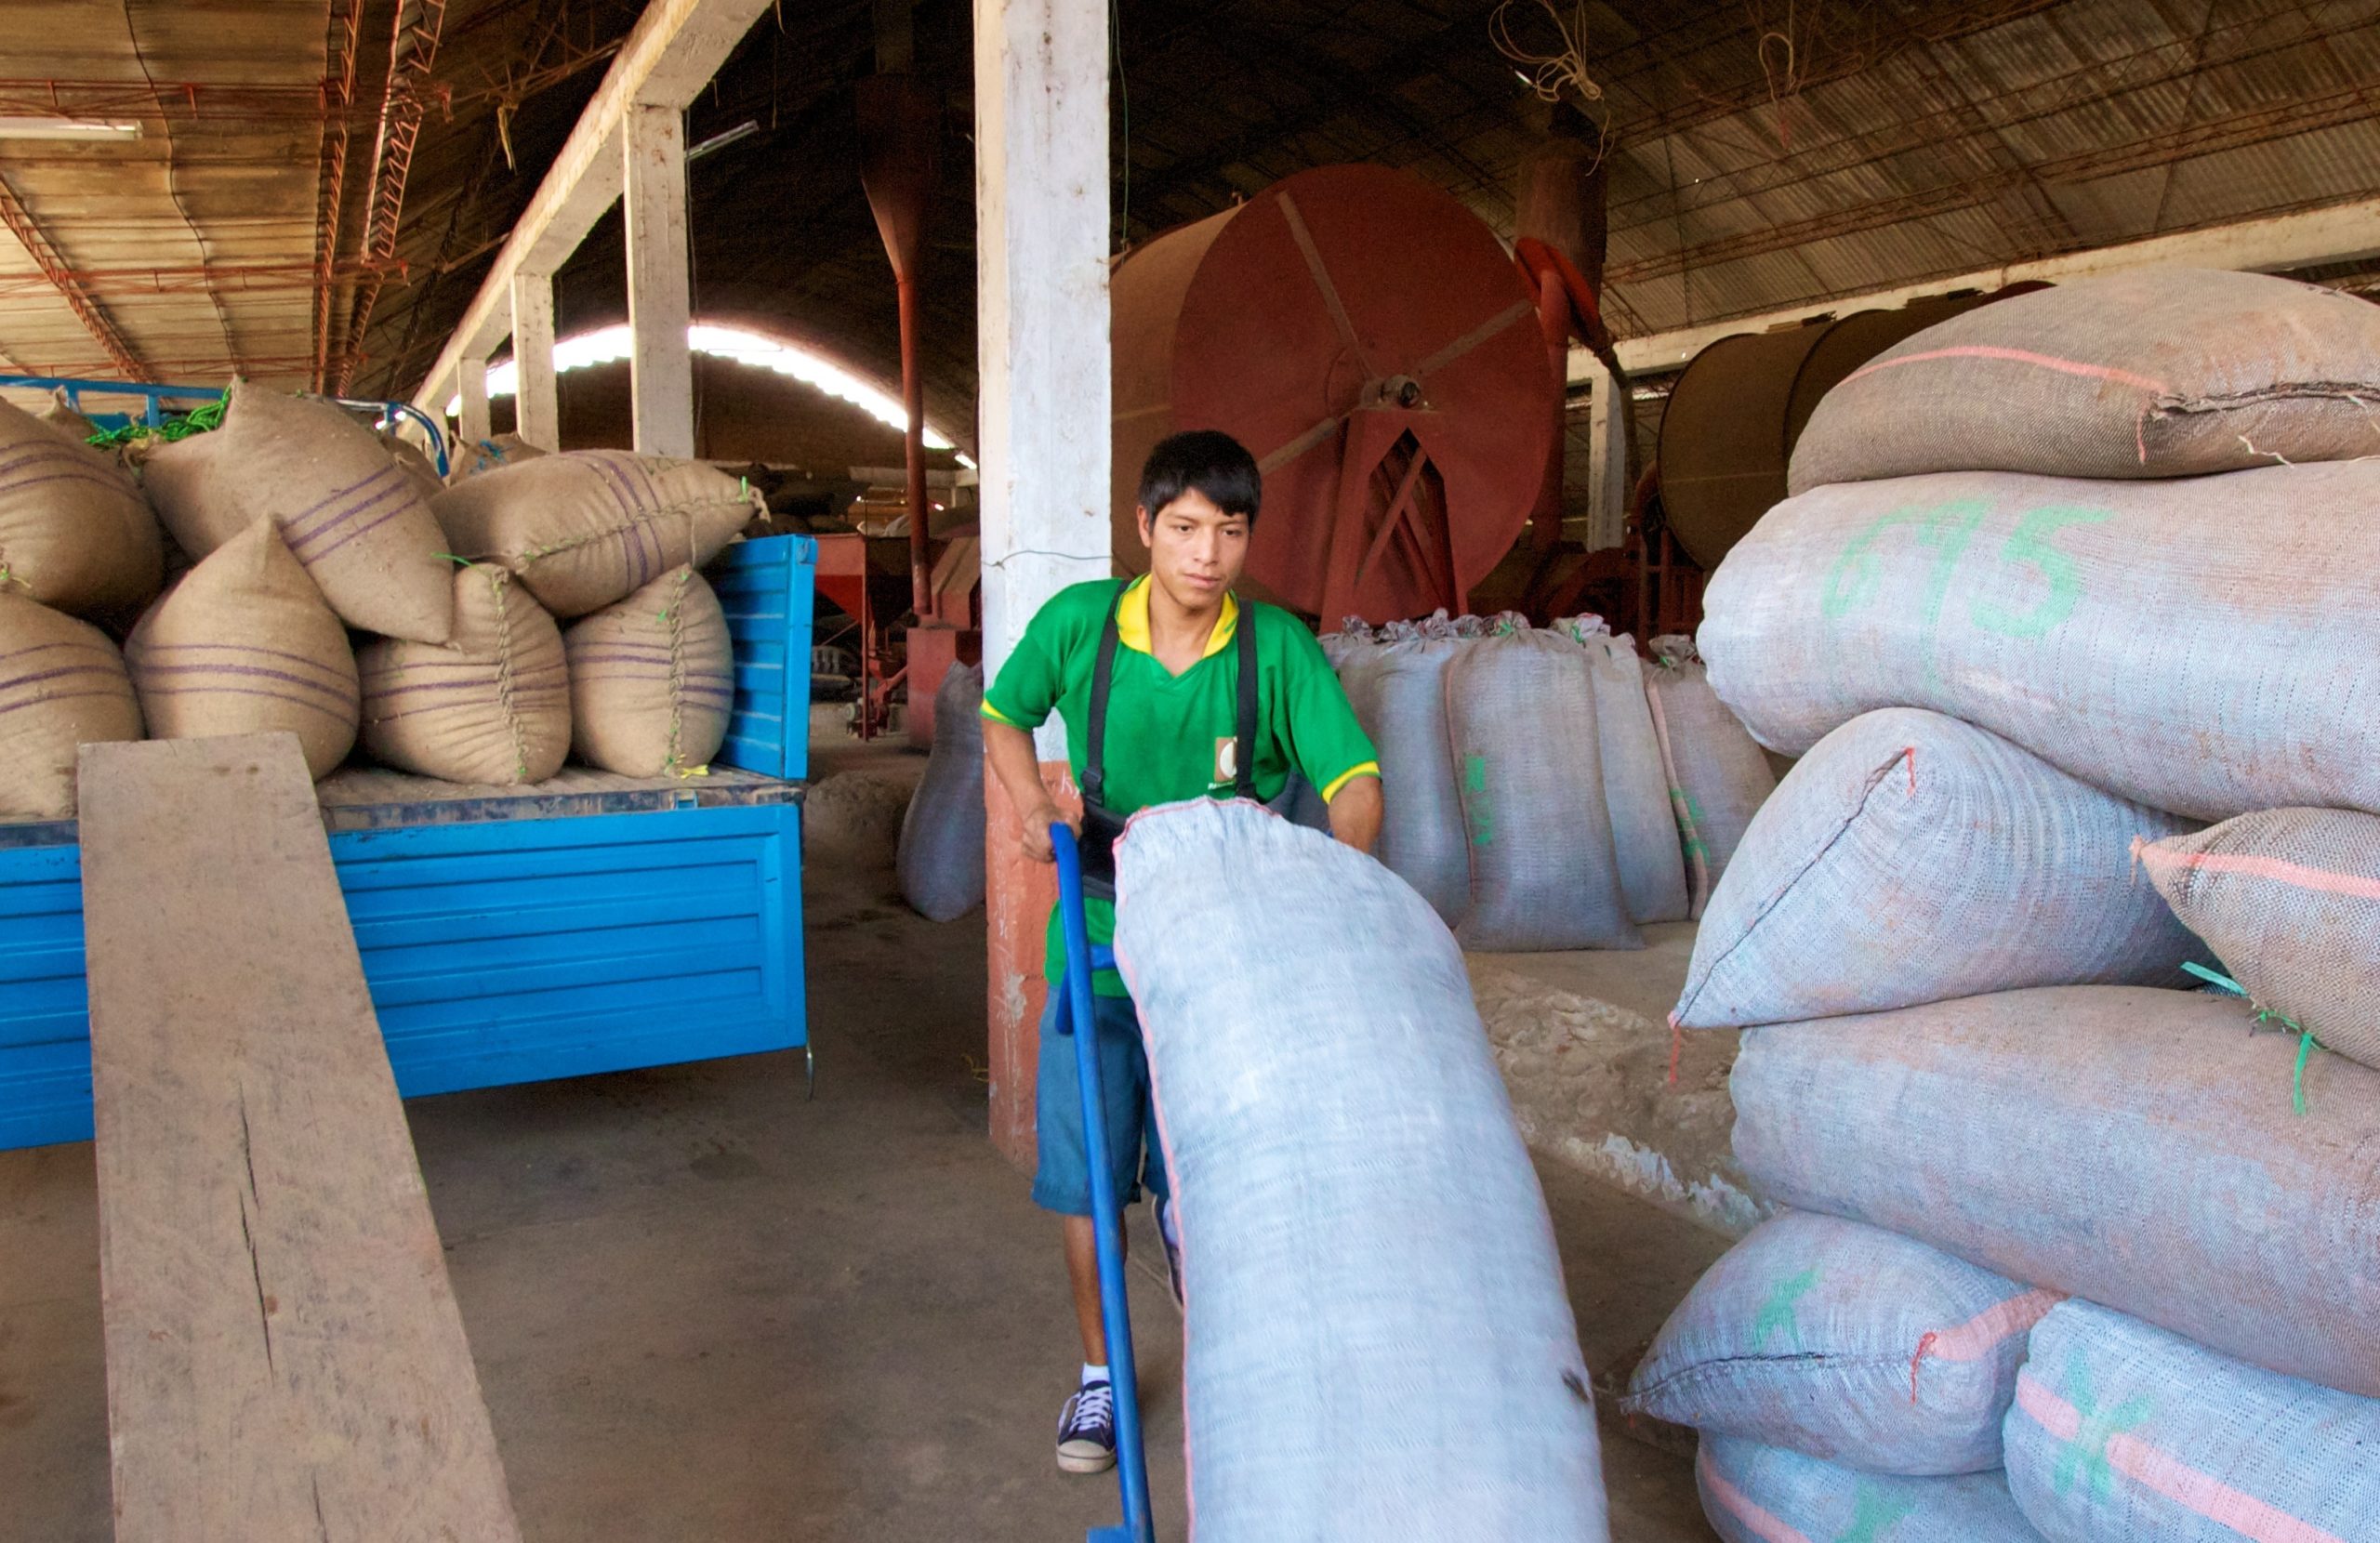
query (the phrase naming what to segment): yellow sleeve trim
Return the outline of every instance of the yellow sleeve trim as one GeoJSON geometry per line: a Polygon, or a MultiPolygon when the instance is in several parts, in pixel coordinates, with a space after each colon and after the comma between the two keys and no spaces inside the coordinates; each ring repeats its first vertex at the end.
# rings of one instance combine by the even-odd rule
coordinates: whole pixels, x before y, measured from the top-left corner
{"type": "Polygon", "coordinates": [[[1376,760],[1361,763],[1335,778],[1320,793],[1327,805],[1351,781],[1361,776],[1381,777],[1380,765],[1376,760]]]}
{"type": "Polygon", "coordinates": [[[987,699],[982,703],[979,709],[979,716],[1012,727],[1025,728],[997,709],[987,699]]]}

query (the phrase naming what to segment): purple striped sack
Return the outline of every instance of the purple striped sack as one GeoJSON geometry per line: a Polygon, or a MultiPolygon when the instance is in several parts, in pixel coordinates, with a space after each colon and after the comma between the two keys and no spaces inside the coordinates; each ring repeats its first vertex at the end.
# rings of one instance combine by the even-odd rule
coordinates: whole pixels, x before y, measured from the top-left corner
{"type": "Polygon", "coordinates": [[[1781,1205],[1851,1218],[1914,1236],[1990,1270],[2127,1312],[2255,1365],[2373,1396],[2380,1389],[2380,1072],[2329,1055],[2303,1068],[2303,1114],[2292,1101],[2296,1035],[2250,1032],[2252,1014],[2237,998],[2135,986],[2044,987],[1747,1034],[1731,1076],[1737,1156],[1759,1193],[1781,1205]]]}
{"type": "Polygon", "coordinates": [[[139,740],[143,719],[118,649],[97,627],[0,587],[0,818],[46,820],[72,819],[75,804],[77,747],[84,743],[139,740]]]}
{"type": "Polygon", "coordinates": [[[1673,1022],[1687,1029],[1748,1026],[1880,1010],[2022,986],[2081,983],[2189,984],[2181,965],[2205,954],[2131,860],[2132,843],[2192,829],[2192,823],[2103,793],[1989,732],[1924,709],[1894,708],[1865,714],[1831,733],[1794,766],[1754,818],[1705,912],[1673,1022]]]}
{"type": "Polygon", "coordinates": [[[1705,1514],[1725,1543],[2041,1543],[2017,1508],[2001,1473],[1994,1471],[1947,1477],[1893,1477],[1866,1473],[1792,1451],[1721,1434],[1702,1437],[1695,1471],[1705,1514]]]}
{"type": "Polygon", "coordinates": [[[2367,1543],[2380,1536],[2380,1402],[2241,1364],[2172,1334],[2094,1304],[2062,1304],[2037,1326],[2007,1425],[2008,1484],[2021,1510],[2050,1543],[2367,1543]]]}
{"type": "Polygon", "coordinates": [[[270,522],[258,521],[200,562],[139,619],[126,641],[126,656],[152,738],[174,739],[285,731],[297,735],[311,774],[318,780],[338,766],[355,744],[360,718],[360,683],[348,633],[270,522]]]}
{"type": "Polygon", "coordinates": [[[766,508],[760,494],[704,462],[606,451],[575,451],[522,459],[466,477],[434,499],[433,509],[454,554],[509,569],[549,613],[562,619],[581,616],[613,604],[682,565],[703,566],[766,508]]]}
{"type": "Polygon", "coordinates": [[[1791,1449],[1872,1472],[1924,1477],[1999,1469],[2002,1429],[2030,1326],[2059,1299],[1879,1228],[1810,1213],[1788,1212],[1757,1227],[1707,1272],[1669,1318],[1633,1377],[1623,1411],[1791,1449]]]}
{"type": "Polygon", "coordinates": [[[97,616],[137,609],[154,598],[163,581],[163,541],[157,523],[133,481],[112,459],[69,437],[69,432],[0,402],[0,588],[76,614],[97,616]]]}
{"type": "Polygon", "coordinates": [[[712,587],[690,567],[681,566],[618,602],[575,622],[563,634],[569,673],[573,749],[580,759],[597,768],[630,776],[691,775],[704,770],[723,741],[734,701],[733,654],[726,619],[712,587]]]}
{"type": "Polygon", "coordinates": [[[453,627],[453,577],[441,534],[418,485],[390,455],[376,432],[337,406],[242,382],[231,388],[220,428],[140,451],[143,486],[170,534],[191,558],[201,560],[260,519],[270,519],[334,612],[351,627],[423,643],[443,643],[453,627]]]}
{"type": "Polygon", "coordinates": [[[357,653],[363,693],[362,740],[367,754],[390,767],[459,783],[507,785],[542,782],[559,772],[571,748],[571,704],[562,636],[554,621],[504,568],[472,563],[453,574],[454,641],[443,646],[390,639],[373,640],[357,653]]]}

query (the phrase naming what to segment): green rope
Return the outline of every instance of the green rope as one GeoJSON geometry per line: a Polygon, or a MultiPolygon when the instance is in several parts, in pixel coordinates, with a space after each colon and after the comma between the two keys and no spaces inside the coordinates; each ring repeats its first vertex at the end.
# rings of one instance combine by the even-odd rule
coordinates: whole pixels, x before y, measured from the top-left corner
{"type": "Polygon", "coordinates": [[[99,432],[88,437],[87,442],[98,448],[113,449],[141,439],[152,438],[173,442],[218,428],[228,402],[228,389],[220,398],[183,415],[156,426],[136,421],[118,429],[99,432]]]}
{"type": "MultiPolygon", "coordinates": [[[[2299,1041],[2293,1075],[2293,1103],[2295,1114],[2303,1117],[2307,1112],[2304,1085],[2305,1075],[2312,1051],[2318,1048],[2327,1049],[2313,1032],[2288,1016],[2262,1007],[2256,1007],[2254,1023],[2278,1022],[2298,1035],[2299,1041]]],[[[2246,990],[2237,981],[2194,962],[2186,961],[2182,968],[2188,973],[2226,992],[2254,1003],[2246,990]]]]}

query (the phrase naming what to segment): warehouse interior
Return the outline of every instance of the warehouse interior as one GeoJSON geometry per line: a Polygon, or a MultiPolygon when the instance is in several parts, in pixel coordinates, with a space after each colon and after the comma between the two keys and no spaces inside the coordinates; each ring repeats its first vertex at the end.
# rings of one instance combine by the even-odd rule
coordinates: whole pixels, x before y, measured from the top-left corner
{"type": "Polygon", "coordinates": [[[2380,1534],[2380,645],[2370,600],[2380,426],[2380,2],[2345,0],[18,0],[0,46],[0,1539],[1415,1539],[1657,1543],[2350,1543],[2380,1534]],[[1119,652],[1215,711],[1213,765],[1107,814],[1083,742],[1119,652]],[[1130,1128],[1049,1112],[1108,1050],[1091,968],[1129,999],[1130,1128]],[[1083,1168],[1098,1246],[1061,1257],[1052,1141],[1083,1168]],[[1226,555],[1225,595],[1162,529],[1178,495],[1226,555]],[[1127,1204],[1144,1121],[1177,1209],[1127,1204]],[[1061,661],[1049,616],[1104,584],[1061,661]]]}

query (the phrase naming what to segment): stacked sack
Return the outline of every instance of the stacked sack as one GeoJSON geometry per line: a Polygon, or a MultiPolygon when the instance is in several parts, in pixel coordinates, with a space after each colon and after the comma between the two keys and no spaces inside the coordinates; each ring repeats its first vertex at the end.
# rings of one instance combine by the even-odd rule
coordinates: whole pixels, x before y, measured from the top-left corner
{"type": "Polygon", "coordinates": [[[1468,949],[1494,952],[1642,947],[1641,925],[1688,919],[1773,779],[1758,748],[1712,694],[1687,640],[1655,640],[1670,653],[1641,663],[1632,639],[1586,615],[1531,629],[1520,616],[1448,618],[1443,612],[1423,623],[1391,623],[1375,633],[1355,622],[1323,643],[1381,759],[1385,810],[1376,855],[1427,899],[1468,949]]]}
{"type": "Polygon", "coordinates": [[[112,460],[73,438],[71,427],[57,427],[0,402],[0,819],[67,819],[73,814],[77,747],[84,743],[140,739],[141,711],[117,645],[98,625],[134,613],[154,596],[162,581],[162,540],[153,516],[132,480],[112,460]]]}
{"type": "Polygon", "coordinates": [[[1728,1539],[1875,1536],[2117,1543],[2369,1539],[2380,1510],[2380,620],[2369,601],[2380,545],[2380,309],[2266,276],[2165,270],[2049,289],[1962,315],[1884,353],[1822,402],[1794,455],[1792,490],[1712,576],[1699,643],[1713,691],[1765,745],[1803,758],[1752,822],[1709,905],[1675,1022],[1750,1028],[1732,1076],[1738,1160],[1781,1215],[1749,1236],[1693,1289],[1632,1384],[1632,1408],[1701,1428],[1705,1510],[1728,1539]]]}
{"type": "Polygon", "coordinates": [[[459,783],[517,785],[551,778],[570,754],[601,770],[641,777],[700,772],[721,743],[734,697],[726,616],[698,570],[749,520],[752,501],[734,479],[703,465],[597,451],[543,458],[535,477],[488,473],[449,495],[410,456],[332,403],[238,383],[228,394],[218,428],[139,452],[143,483],[168,530],[195,564],[133,628],[126,654],[152,734],[176,737],[285,730],[296,733],[316,778],[337,767],[357,743],[383,765],[459,783]]]}

